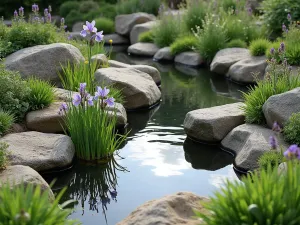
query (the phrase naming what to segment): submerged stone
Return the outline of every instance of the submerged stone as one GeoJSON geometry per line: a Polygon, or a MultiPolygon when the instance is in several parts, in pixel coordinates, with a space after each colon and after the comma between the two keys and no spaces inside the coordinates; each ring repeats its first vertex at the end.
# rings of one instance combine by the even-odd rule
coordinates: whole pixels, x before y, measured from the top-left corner
{"type": "Polygon", "coordinates": [[[159,49],[154,56],[154,60],[159,61],[173,61],[175,57],[176,56],[172,55],[170,47],[166,47],[159,49]]]}

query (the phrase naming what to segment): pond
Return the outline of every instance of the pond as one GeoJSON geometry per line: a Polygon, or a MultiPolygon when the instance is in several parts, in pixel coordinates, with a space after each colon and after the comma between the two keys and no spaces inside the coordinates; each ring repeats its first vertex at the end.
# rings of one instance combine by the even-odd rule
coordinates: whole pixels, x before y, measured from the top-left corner
{"type": "Polygon", "coordinates": [[[126,142],[119,151],[118,156],[107,165],[87,165],[76,161],[72,169],[55,175],[57,180],[53,188],[54,192],[58,192],[63,186],[69,187],[64,195],[63,200],[73,199],[78,201],[74,205],[74,211],[69,217],[79,219],[85,225],[104,224],[113,225],[120,221],[136,208],[147,201],[180,191],[186,191],[193,192],[201,196],[209,196],[222,185],[224,179],[238,179],[232,167],[233,155],[220,150],[218,146],[199,144],[187,139],[183,127],[183,123],[186,113],[192,110],[241,101],[241,90],[246,91],[241,87],[229,82],[222,76],[213,74],[207,69],[201,69],[197,70],[181,66],[159,64],[148,59],[130,57],[125,53],[117,53],[112,56],[119,61],[132,64],[146,64],[154,66],[160,70],[162,78],[162,101],[160,105],[148,111],[128,112],[130,134],[126,142]]]}

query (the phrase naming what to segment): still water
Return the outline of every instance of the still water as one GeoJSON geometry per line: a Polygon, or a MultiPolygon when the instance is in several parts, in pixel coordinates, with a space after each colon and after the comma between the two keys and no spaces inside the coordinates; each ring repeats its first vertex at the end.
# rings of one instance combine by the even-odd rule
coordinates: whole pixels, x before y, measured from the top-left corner
{"type": "Polygon", "coordinates": [[[207,69],[197,70],[180,66],[158,64],[149,59],[142,59],[130,57],[124,53],[118,53],[113,56],[116,60],[132,64],[146,64],[154,66],[160,70],[162,78],[162,101],[159,106],[149,111],[135,112],[128,113],[130,134],[126,142],[119,151],[118,156],[107,165],[88,165],[76,162],[71,170],[58,174],[56,183],[54,187],[55,192],[66,186],[68,187],[63,200],[73,199],[79,201],[74,206],[74,210],[70,217],[78,219],[85,225],[105,224],[113,225],[120,221],[137,207],[147,201],[180,191],[190,191],[202,196],[212,195],[214,191],[221,187],[225,179],[238,179],[232,167],[233,156],[222,151],[216,146],[212,146],[195,143],[187,139],[183,127],[183,123],[186,113],[192,110],[241,101],[241,94],[239,90],[246,91],[241,87],[227,81],[221,76],[210,73],[207,69]]]}

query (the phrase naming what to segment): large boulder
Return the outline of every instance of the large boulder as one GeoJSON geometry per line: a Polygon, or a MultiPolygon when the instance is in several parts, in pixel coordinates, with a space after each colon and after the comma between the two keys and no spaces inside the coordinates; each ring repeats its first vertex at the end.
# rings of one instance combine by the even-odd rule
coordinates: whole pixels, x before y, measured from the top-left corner
{"type": "Polygon", "coordinates": [[[61,43],[54,43],[56,44],[44,45],[40,45],[32,47],[25,48],[14,53],[8,56],[5,61],[5,65],[7,69],[12,70],[19,71],[23,78],[27,78],[31,76],[35,76],[43,80],[47,80],[55,82],[59,82],[59,78],[58,73],[63,71],[62,70],[61,66],[67,65],[67,61],[72,64],[77,64],[84,60],[84,58],[80,51],[75,47],[69,44],[61,43]]]}
{"type": "Polygon", "coordinates": [[[162,198],[146,202],[135,210],[126,218],[116,225],[152,225],[156,224],[163,225],[198,225],[203,223],[199,219],[195,217],[195,210],[204,213],[208,213],[201,204],[209,202],[208,198],[198,196],[192,193],[186,192],[178,192],[178,193],[171,195],[166,196],[162,198]]]}
{"type": "Polygon", "coordinates": [[[238,83],[248,84],[249,83],[254,83],[258,80],[262,80],[264,77],[265,72],[267,65],[266,59],[265,55],[260,57],[253,57],[249,58],[239,61],[231,66],[227,74],[227,77],[231,80],[238,83]]]}
{"type": "MultiPolygon", "coordinates": [[[[258,160],[260,156],[271,149],[269,142],[270,136],[274,136],[274,132],[270,129],[257,125],[247,124],[243,124],[233,129],[225,138],[221,143],[222,147],[226,150],[233,152],[236,156],[235,161],[235,165],[237,168],[245,171],[254,170],[258,167],[258,160]]],[[[282,135],[278,135],[277,138],[279,146],[283,146],[285,150],[288,146],[284,141],[282,135]]]]}
{"type": "Polygon", "coordinates": [[[203,65],[205,63],[204,60],[199,53],[194,52],[190,51],[191,52],[183,52],[175,56],[175,62],[178,63],[189,66],[195,67],[203,65]]]}
{"type": "Polygon", "coordinates": [[[8,151],[10,152],[9,157],[9,163],[12,165],[22,165],[29,166],[37,171],[44,171],[57,169],[64,168],[71,165],[75,152],[73,144],[71,138],[65,135],[57,134],[48,134],[31,131],[32,132],[25,132],[21,133],[9,134],[1,138],[0,139],[1,142],[6,142],[9,146],[8,151]]]}
{"type": "Polygon", "coordinates": [[[128,38],[118,34],[115,33],[113,34],[104,35],[104,38],[105,44],[110,44],[109,41],[111,40],[113,41],[113,45],[125,45],[130,43],[129,39],[128,38]]]}
{"type": "Polygon", "coordinates": [[[227,48],[219,51],[215,56],[210,66],[210,70],[213,72],[223,75],[225,75],[228,71],[231,65],[232,65],[241,60],[251,57],[250,52],[248,49],[240,48],[227,48]]]}
{"type": "Polygon", "coordinates": [[[124,35],[128,36],[135,25],[145,23],[150,21],[154,21],[156,19],[154,15],[149,14],[145,13],[134,13],[132,14],[128,14],[120,15],[116,16],[115,21],[115,29],[116,33],[121,34],[119,35],[124,35]]]}
{"type": "Polygon", "coordinates": [[[156,26],[157,22],[158,21],[151,21],[144,23],[135,25],[131,31],[130,34],[130,40],[131,44],[134,44],[138,42],[139,36],[140,34],[150,30],[154,28],[156,26]]]}
{"type": "Polygon", "coordinates": [[[104,54],[97,54],[91,57],[91,61],[94,63],[95,61],[97,64],[97,68],[99,68],[109,65],[108,63],[108,59],[106,55],[104,54]]]}
{"type": "Polygon", "coordinates": [[[225,105],[195,110],[187,113],[186,117],[184,121],[184,129],[188,136],[192,138],[200,141],[211,142],[219,142],[234,128],[244,123],[245,117],[243,110],[240,108],[245,104],[241,103],[234,103],[225,105]]]}
{"type": "Polygon", "coordinates": [[[297,113],[300,112],[300,88],[296,88],[292,90],[281,94],[271,96],[265,103],[263,106],[263,110],[268,126],[271,127],[275,121],[282,127],[283,127],[293,113],[297,113]]]}
{"type": "Polygon", "coordinates": [[[150,56],[150,57],[154,56],[159,49],[155,44],[151,43],[137,43],[128,47],[128,53],[141,56],[150,56]]]}
{"type": "Polygon", "coordinates": [[[129,109],[148,108],[153,105],[159,102],[161,97],[161,93],[156,84],[153,80],[151,76],[143,72],[133,68],[104,68],[96,71],[95,76],[96,81],[102,83],[102,82],[106,85],[113,85],[121,91],[125,99],[124,108],[129,109]]]}
{"type": "Polygon", "coordinates": [[[175,57],[176,56],[172,55],[170,47],[166,47],[159,49],[154,56],[154,60],[159,61],[173,61],[175,57]]]}

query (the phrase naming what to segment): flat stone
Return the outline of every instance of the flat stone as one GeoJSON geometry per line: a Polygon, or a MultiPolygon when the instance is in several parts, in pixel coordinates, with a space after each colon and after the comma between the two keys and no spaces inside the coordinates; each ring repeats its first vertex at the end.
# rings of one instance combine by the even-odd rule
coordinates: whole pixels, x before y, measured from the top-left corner
{"type": "Polygon", "coordinates": [[[227,76],[230,80],[240,83],[247,84],[256,83],[257,79],[260,80],[264,79],[264,76],[267,65],[266,58],[265,56],[261,56],[259,57],[253,57],[241,60],[231,66],[228,71],[227,76]]]}
{"type": "Polygon", "coordinates": [[[8,158],[11,165],[20,165],[29,166],[37,171],[44,171],[61,168],[64,168],[71,165],[74,155],[75,151],[73,143],[70,137],[65,135],[59,134],[48,134],[31,131],[21,133],[9,134],[1,138],[0,139],[1,142],[6,142],[9,146],[8,150],[10,153],[8,158]]]}
{"type": "Polygon", "coordinates": [[[157,21],[151,21],[144,23],[135,25],[131,31],[130,34],[130,40],[131,44],[139,43],[138,42],[139,38],[140,34],[141,34],[148,31],[152,29],[157,25],[157,21]]]}
{"type": "Polygon", "coordinates": [[[223,75],[226,75],[230,67],[237,62],[247,58],[251,57],[250,52],[248,49],[240,48],[227,48],[219,51],[215,56],[210,66],[210,70],[213,72],[223,75]]]}
{"type": "Polygon", "coordinates": [[[129,47],[127,51],[132,54],[143,56],[154,56],[159,49],[155,44],[151,43],[137,43],[130,46],[129,47]]]}
{"type": "Polygon", "coordinates": [[[166,47],[159,49],[154,56],[154,60],[159,61],[173,61],[175,57],[171,54],[171,50],[170,47],[166,47]]]}
{"type": "Polygon", "coordinates": [[[62,72],[61,66],[67,65],[67,61],[72,64],[77,64],[85,60],[80,51],[75,47],[69,44],[61,43],[56,43],[54,44],[44,45],[40,45],[32,47],[25,48],[18,51],[10,55],[6,58],[5,63],[6,68],[10,70],[19,71],[23,78],[28,78],[34,76],[40,79],[45,80],[56,82],[61,82],[57,73],[62,72]]]}
{"type": "Polygon", "coordinates": [[[104,66],[109,65],[108,63],[108,59],[105,54],[98,54],[93,56],[92,55],[91,60],[92,62],[96,62],[97,64],[97,68],[103,67],[104,66]]]}
{"type": "Polygon", "coordinates": [[[151,106],[155,104],[159,101],[161,97],[161,93],[156,84],[151,76],[143,72],[133,68],[103,68],[97,70],[95,74],[95,78],[97,82],[103,83],[106,85],[113,85],[122,92],[125,99],[124,107],[127,109],[149,108],[151,106]]]}
{"type": "MultiPolygon", "coordinates": [[[[269,142],[270,136],[275,136],[273,130],[258,125],[248,124],[243,124],[233,129],[225,138],[221,143],[222,147],[227,150],[232,151],[236,155],[235,162],[235,166],[239,169],[246,171],[253,171],[259,167],[258,162],[259,157],[271,149],[269,142]]],[[[282,135],[276,136],[278,141],[279,146],[282,146],[285,150],[288,146],[284,141],[282,135]]]]}
{"type": "Polygon", "coordinates": [[[162,225],[195,225],[204,224],[199,219],[195,217],[195,213],[194,210],[204,213],[208,213],[201,204],[206,203],[210,200],[204,197],[200,197],[192,193],[186,192],[178,192],[178,193],[171,195],[166,196],[162,198],[150,201],[147,202],[136,209],[130,215],[116,225],[155,225],[153,224],[162,225]]]}
{"type": "Polygon", "coordinates": [[[110,34],[104,35],[104,38],[105,44],[110,44],[109,41],[112,40],[113,42],[112,46],[113,45],[125,45],[130,44],[130,42],[128,38],[124,36],[120,35],[116,33],[112,34],[110,34]]]}
{"type": "Polygon", "coordinates": [[[243,110],[241,108],[245,103],[235,103],[219,106],[195,110],[188,113],[187,114],[184,121],[184,129],[188,136],[194,139],[207,142],[220,142],[231,130],[240,125],[244,123],[245,117],[243,110]]]}
{"type": "Polygon", "coordinates": [[[299,113],[300,111],[300,88],[296,88],[292,90],[281,94],[271,96],[268,100],[264,103],[263,108],[264,115],[266,119],[267,123],[269,127],[272,127],[275,121],[282,127],[284,126],[290,117],[293,113],[299,113]]]}
{"type": "Polygon", "coordinates": [[[145,23],[150,21],[154,21],[156,19],[154,15],[139,12],[139,13],[128,14],[120,15],[116,16],[115,21],[115,30],[117,34],[128,36],[135,25],[145,23]]]}
{"type": "Polygon", "coordinates": [[[175,62],[178,63],[183,64],[189,66],[195,67],[203,65],[205,63],[203,59],[199,53],[193,52],[183,52],[175,56],[175,62]]]}

